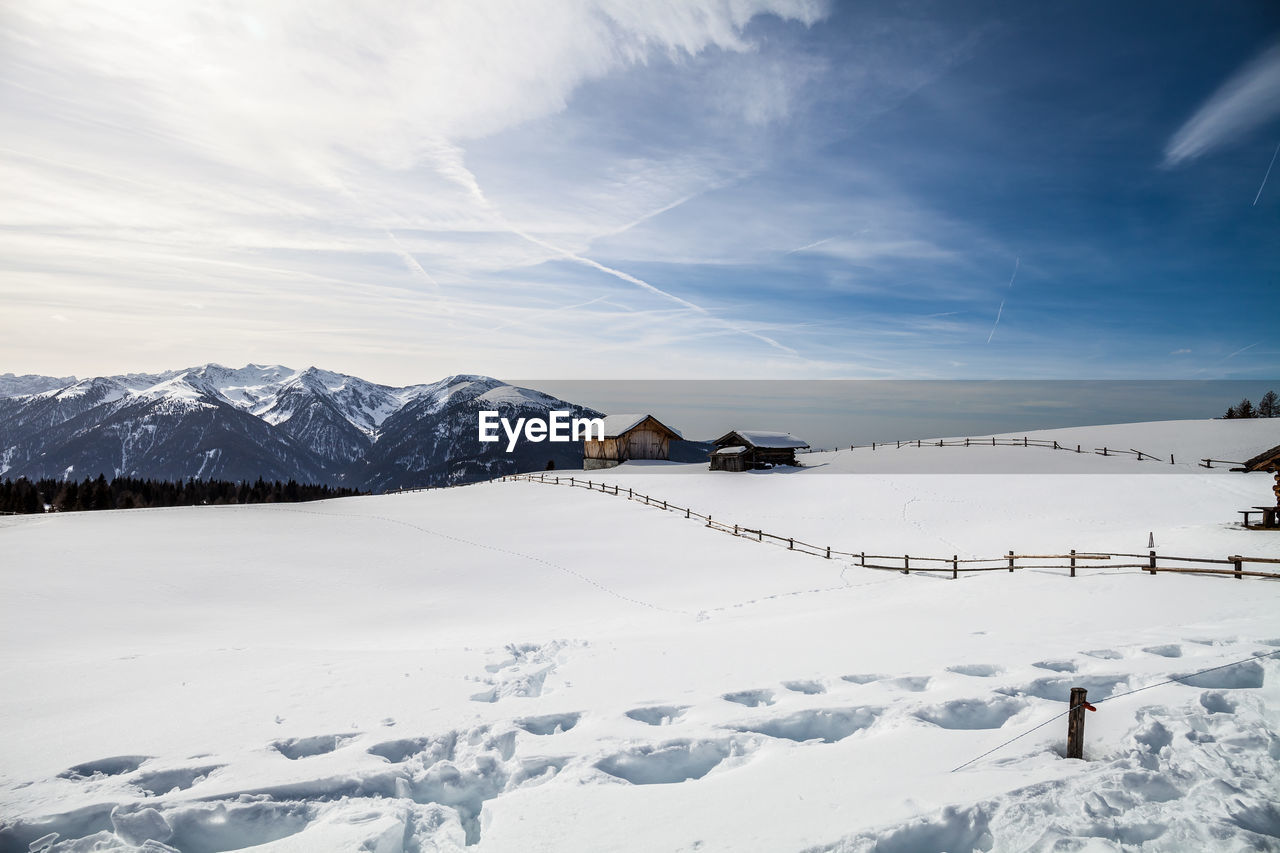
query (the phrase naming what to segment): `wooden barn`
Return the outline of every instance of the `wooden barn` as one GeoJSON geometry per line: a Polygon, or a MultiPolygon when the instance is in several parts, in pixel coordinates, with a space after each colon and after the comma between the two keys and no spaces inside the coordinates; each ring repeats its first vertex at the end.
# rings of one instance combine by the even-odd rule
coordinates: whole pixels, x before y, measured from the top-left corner
{"type": "Polygon", "coordinates": [[[671,440],[683,439],[680,432],[662,423],[650,414],[619,414],[606,416],[604,420],[604,438],[600,440],[588,440],[584,442],[584,470],[591,470],[612,467],[629,460],[638,459],[668,460],[671,440]]]}
{"type": "Polygon", "coordinates": [[[714,441],[716,448],[710,455],[710,470],[741,471],[770,467],[774,465],[796,465],[795,450],[809,448],[807,443],[788,433],[782,432],[735,430],[714,441]]]}

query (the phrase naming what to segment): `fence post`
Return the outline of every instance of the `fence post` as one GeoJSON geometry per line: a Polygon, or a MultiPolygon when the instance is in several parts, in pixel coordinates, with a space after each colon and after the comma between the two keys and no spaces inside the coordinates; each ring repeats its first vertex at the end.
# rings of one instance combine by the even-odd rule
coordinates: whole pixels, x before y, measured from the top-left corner
{"type": "Polygon", "coordinates": [[[1242,557],[1239,555],[1228,556],[1228,560],[1232,562],[1234,567],[1234,577],[1237,579],[1242,579],[1242,557]]]}
{"type": "Polygon", "coordinates": [[[793,551],[794,547],[794,541],[793,537],[788,539],[789,544],[788,549],[793,551]]]}
{"type": "Polygon", "coordinates": [[[1149,553],[1149,570],[1150,574],[1155,575],[1156,573],[1156,552],[1152,549],[1149,553]]]}
{"type": "Polygon", "coordinates": [[[1081,447],[1078,443],[1076,452],[1079,453],[1081,453],[1082,452],[1081,447]]]}
{"type": "Polygon", "coordinates": [[[1075,578],[1076,574],[1076,550],[1071,548],[1070,557],[1070,576],[1075,578]]]}
{"type": "Polygon", "coordinates": [[[686,519],[689,519],[691,514],[691,510],[690,509],[686,509],[686,519]]]}
{"type": "Polygon", "coordinates": [[[629,500],[633,499],[633,489],[629,487],[628,492],[628,496],[629,500]]]}
{"type": "Polygon", "coordinates": [[[1175,464],[1174,457],[1173,453],[1170,456],[1170,463],[1171,465],[1175,464]]]}
{"type": "Polygon", "coordinates": [[[1008,568],[1009,572],[1013,572],[1015,567],[1014,560],[1014,551],[1008,551],[1008,561],[1009,565],[1008,568]]]}
{"type": "Polygon", "coordinates": [[[903,573],[908,575],[910,571],[909,560],[909,555],[904,555],[904,568],[903,573]]]}
{"type": "Polygon", "coordinates": [[[967,447],[970,446],[970,440],[967,436],[965,439],[965,445],[963,446],[967,447]]]}
{"type": "Polygon", "coordinates": [[[953,579],[958,579],[958,555],[953,554],[952,562],[953,566],[953,579]]]}
{"type": "Polygon", "coordinates": [[[1028,446],[1028,441],[1026,436],[1024,436],[1024,441],[1023,446],[1026,447],[1028,446]]]}
{"type": "Polygon", "coordinates": [[[711,528],[712,524],[712,518],[710,514],[708,514],[707,518],[707,522],[706,526],[711,528]]]}
{"type": "Polygon", "coordinates": [[[826,559],[830,560],[831,556],[831,547],[827,545],[826,552],[826,559]]]}
{"type": "Polygon", "coordinates": [[[570,486],[573,487],[576,485],[575,480],[572,476],[570,479],[570,486]]]}
{"type": "Polygon", "coordinates": [[[916,447],[919,448],[921,447],[921,443],[919,439],[916,442],[916,447]]]}
{"type": "Polygon", "coordinates": [[[664,498],[663,505],[663,510],[665,511],[668,509],[667,502],[664,498]]]}
{"type": "Polygon", "coordinates": [[[1085,715],[1087,704],[1087,688],[1072,687],[1070,692],[1068,722],[1067,749],[1067,758],[1083,759],[1083,754],[1085,715]]]}
{"type": "Polygon", "coordinates": [[[866,563],[865,562],[866,557],[865,551],[860,553],[860,565],[865,567],[866,563]]]}
{"type": "Polygon", "coordinates": [[[737,536],[739,535],[739,525],[735,523],[734,528],[734,535],[737,536]]]}

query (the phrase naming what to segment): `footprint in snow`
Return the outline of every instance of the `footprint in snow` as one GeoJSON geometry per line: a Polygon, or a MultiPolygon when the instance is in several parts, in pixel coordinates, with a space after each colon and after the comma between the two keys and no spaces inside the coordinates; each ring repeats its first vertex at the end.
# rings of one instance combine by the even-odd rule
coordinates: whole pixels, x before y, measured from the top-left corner
{"type": "Polygon", "coordinates": [[[152,756],[134,755],[127,755],[100,759],[76,765],[59,774],[58,778],[78,781],[91,778],[95,776],[115,776],[134,772],[152,756]]]}
{"type": "Polygon", "coordinates": [[[631,709],[624,713],[626,717],[651,726],[669,725],[680,719],[688,708],[688,706],[662,705],[631,709]]]}
{"type": "Polygon", "coordinates": [[[992,677],[998,675],[1003,671],[1000,667],[989,664],[961,664],[947,667],[947,670],[954,673],[975,677],[992,677]]]}
{"type": "Polygon", "coordinates": [[[637,747],[602,759],[594,765],[603,772],[636,785],[659,784],[671,784],[702,778],[732,754],[739,750],[733,740],[676,740],[653,746],[648,745],[637,747]]]}
{"type": "Polygon", "coordinates": [[[1073,673],[1077,671],[1077,667],[1074,662],[1067,660],[1046,660],[1033,663],[1032,666],[1056,672],[1060,672],[1073,673]]]}
{"type": "Polygon", "coordinates": [[[139,774],[130,781],[131,785],[138,788],[148,795],[156,796],[176,790],[187,790],[205,779],[209,774],[225,765],[216,764],[196,767],[176,768],[139,774]]]}
{"type": "Polygon", "coordinates": [[[571,713],[551,714],[524,718],[515,720],[515,725],[529,733],[540,736],[545,736],[568,732],[576,726],[582,716],[581,712],[569,712],[571,713]]]}
{"type": "Polygon", "coordinates": [[[916,711],[915,717],[945,729],[961,730],[994,729],[1002,727],[1008,720],[1015,716],[1027,706],[1026,701],[1004,698],[987,700],[973,699],[954,700],[916,711]]]}
{"type": "Polygon", "coordinates": [[[757,689],[729,693],[722,696],[724,700],[749,707],[755,707],[774,704],[773,691],[766,689],[757,689]]]}
{"type": "Polygon", "coordinates": [[[842,676],[842,680],[856,684],[868,684],[886,679],[888,676],[880,674],[871,674],[853,674],[842,676]]]}
{"type": "Polygon", "coordinates": [[[804,710],[779,718],[735,726],[736,731],[761,734],[774,738],[803,742],[818,740],[827,743],[834,743],[872,725],[884,710],[882,708],[854,707],[804,710]]]}
{"type": "Polygon", "coordinates": [[[808,695],[814,695],[821,694],[826,692],[826,688],[821,682],[814,680],[797,680],[783,682],[782,684],[787,690],[808,695]]]}
{"type": "Polygon", "coordinates": [[[1006,687],[997,689],[997,693],[1008,696],[1015,696],[1025,695],[1052,701],[1069,702],[1071,689],[1077,687],[1085,687],[1089,701],[1105,700],[1127,684],[1127,676],[1120,675],[1102,676],[1073,675],[1068,677],[1050,677],[1038,679],[1021,687],[1006,687]]]}
{"type": "Polygon", "coordinates": [[[274,742],[272,746],[289,760],[298,760],[330,753],[354,739],[357,735],[353,733],[314,736],[288,739],[274,742]]]}
{"type": "Polygon", "coordinates": [[[895,687],[901,689],[911,692],[922,692],[926,690],[931,679],[927,676],[907,676],[889,679],[886,683],[895,687]]]}

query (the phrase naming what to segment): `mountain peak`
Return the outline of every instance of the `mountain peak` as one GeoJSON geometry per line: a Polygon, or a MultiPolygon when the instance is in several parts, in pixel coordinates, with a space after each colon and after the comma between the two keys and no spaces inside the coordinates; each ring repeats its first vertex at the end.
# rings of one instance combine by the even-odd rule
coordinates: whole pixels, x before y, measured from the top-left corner
{"type": "Polygon", "coordinates": [[[0,398],[23,396],[41,393],[74,385],[78,381],[76,376],[54,377],[33,374],[17,375],[11,373],[0,374],[0,398]]]}
{"type": "Polygon", "coordinates": [[[281,365],[248,364],[238,369],[212,363],[157,374],[132,374],[82,379],[0,376],[0,389],[41,390],[17,395],[4,412],[9,451],[0,455],[0,476],[60,477],[73,470],[77,475],[144,476],[168,479],[193,477],[254,478],[259,476],[361,486],[374,489],[473,481],[504,473],[578,462],[582,450],[572,446],[529,446],[510,456],[476,440],[476,407],[540,417],[553,408],[593,413],[545,394],[477,374],[456,374],[432,383],[395,388],[312,366],[297,370],[281,365]]]}

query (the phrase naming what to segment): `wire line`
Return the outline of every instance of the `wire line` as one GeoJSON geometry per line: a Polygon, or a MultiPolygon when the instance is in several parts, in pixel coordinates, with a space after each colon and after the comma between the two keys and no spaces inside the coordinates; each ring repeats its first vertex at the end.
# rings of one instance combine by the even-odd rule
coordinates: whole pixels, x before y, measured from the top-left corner
{"type": "MultiPolygon", "coordinates": [[[[1271,657],[1280,653],[1280,648],[1275,651],[1252,656],[1248,658],[1209,668],[1118,694],[1086,704],[1097,704],[1132,695],[1140,692],[1174,683],[1181,683],[1186,680],[1203,674],[1223,669],[1263,658],[1271,657]]],[[[949,772],[955,772],[985,757],[1070,713],[1082,705],[1073,706],[1049,719],[972,759],[954,768],[949,772]]]]}

